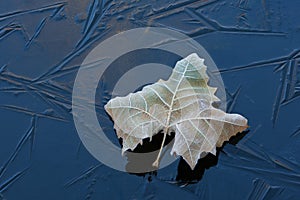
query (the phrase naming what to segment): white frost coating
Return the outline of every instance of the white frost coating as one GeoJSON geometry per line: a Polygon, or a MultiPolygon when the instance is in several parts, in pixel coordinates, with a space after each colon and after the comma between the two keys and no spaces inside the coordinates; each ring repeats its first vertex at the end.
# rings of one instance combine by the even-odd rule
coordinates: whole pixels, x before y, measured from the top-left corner
{"type": "MultiPolygon", "coordinates": [[[[200,58],[194,53],[177,62],[170,77],[167,81],[160,80],[156,83],[144,87],[143,90],[136,93],[131,93],[124,97],[117,97],[111,100],[105,105],[105,109],[114,120],[114,124],[118,137],[123,138],[123,145],[122,152],[129,149],[133,150],[145,138],[150,138],[161,130],[163,130],[164,138],[162,142],[162,147],[167,134],[173,130],[175,133],[175,141],[171,153],[182,156],[190,166],[193,169],[201,155],[205,155],[209,152],[215,154],[216,147],[220,146],[232,136],[247,129],[247,119],[240,115],[236,114],[228,114],[220,110],[213,107],[212,103],[220,100],[214,95],[217,89],[209,86],[208,85],[208,77],[206,73],[207,68],[204,64],[204,60],[200,58]]],[[[153,164],[158,167],[161,150],[157,159],[153,164]]]]}

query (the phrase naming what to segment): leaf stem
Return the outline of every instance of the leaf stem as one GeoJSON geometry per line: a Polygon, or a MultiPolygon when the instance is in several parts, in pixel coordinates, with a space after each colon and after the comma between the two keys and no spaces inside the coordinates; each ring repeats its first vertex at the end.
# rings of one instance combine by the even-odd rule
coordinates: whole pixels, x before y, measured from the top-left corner
{"type": "MultiPolygon", "coordinates": [[[[183,73],[181,77],[176,86],[176,90],[175,88],[171,102],[171,105],[169,105],[169,110],[167,119],[167,123],[165,123],[169,126],[167,127],[171,127],[169,125],[171,117],[171,114],[174,103],[175,97],[177,95],[175,95],[178,90],[179,87],[181,83],[185,77],[184,77],[187,70],[188,65],[187,67],[186,65],[183,73]]],[[[152,166],[154,167],[158,167],[159,163],[159,159],[163,148],[167,133],[168,133],[168,128],[166,128],[165,132],[164,130],[164,135],[162,143],[157,159],[153,162],[152,166]]]]}
{"type": "Polygon", "coordinates": [[[164,134],[160,150],[159,151],[158,155],[156,159],[153,163],[152,166],[158,168],[159,164],[159,162],[162,150],[164,146],[165,141],[167,133],[168,133],[168,129],[167,128],[164,132],[164,134]]]}

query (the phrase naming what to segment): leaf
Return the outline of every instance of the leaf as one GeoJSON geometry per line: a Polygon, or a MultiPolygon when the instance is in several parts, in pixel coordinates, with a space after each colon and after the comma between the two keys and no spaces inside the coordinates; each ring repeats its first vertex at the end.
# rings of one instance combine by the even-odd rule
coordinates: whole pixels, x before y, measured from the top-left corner
{"type": "Polygon", "coordinates": [[[220,100],[214,95],[217,89],[212,87],[208,86],[208,77],[206,73],[206,67],[203,60],[195,53],[177,62],[175,67],[171,75],[167,81],[161,80],[151,85],[145,86],[140,92],[132,93],[124,97],[117,97],[111,100],[105,105],[105,109],[112,118],[114,122],[114,127],[117,133],[118,137],[123,139],[123,144],[122,153],[129,149],[134,150],[139,143],[145,138],[150,138],[162,130],[164,135],[161,148],[157,160],[152,164],[158,168],[161,151],[167,134],[171,132],[175,132],[175,141],[170,154],[176,154],[182,156],[193,170],[199,159],[209,153],[216,154],[216,147],[222,146],[223,142],[240,132],[244,131],[247,127],[247,119],[240,115],[236,114],[228,114],[223,111],[213,107],[212,103],[220,100]]]}

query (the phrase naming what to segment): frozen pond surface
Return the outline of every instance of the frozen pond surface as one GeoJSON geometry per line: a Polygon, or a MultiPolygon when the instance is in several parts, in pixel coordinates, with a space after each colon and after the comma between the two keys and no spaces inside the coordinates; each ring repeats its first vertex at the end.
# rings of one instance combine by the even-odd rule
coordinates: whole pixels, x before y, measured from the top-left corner
{"type": "MultiPolygon", "coordinates": [[[[47,0],[29,1],[12,0],[0,3],[0,181],[0,199],[135,199],[246,199],[300,199],[300,123],[299,119],[300,105],[300,17],[299,11],[300,2],[295,1],[273,0],[252,1],[244,0],[176,0],[80,1],[51,1],[47,0]],[[202,45],[210,55],[220,70],[226,88],[229,112],[239,113],[248,118],[250,127],[248,131],[238,135],[221,149],[216,157],[210,155],[199,162],[194,172],[190,171],[185,162],[179,159],[169,166],[156,172],[140,175],[116,171],[102,164],[91,155],[81,143],[75,128],[71,111],[72,105],[72,88],[79,67],[89,52],[102,41],[122,31],[143,26],[165,27],[187,34],[202,45]]],[[[106,128],[105,133],[115,145],[120,145],[112,128],[112,123],[102,108],[112,92],[111,83],[117,84],[117,75],[126,72],[126,67],[133,63],[154,62],[173,66],[178,57],[162,52],[158,53],[145,51],[143,56],[136,56],[139,52],[133,53],[114,64],[114,73],[107,73],[102,85],[106,90],[97,92],[99,101],[96,107],[100,123],[106,128]]]]}

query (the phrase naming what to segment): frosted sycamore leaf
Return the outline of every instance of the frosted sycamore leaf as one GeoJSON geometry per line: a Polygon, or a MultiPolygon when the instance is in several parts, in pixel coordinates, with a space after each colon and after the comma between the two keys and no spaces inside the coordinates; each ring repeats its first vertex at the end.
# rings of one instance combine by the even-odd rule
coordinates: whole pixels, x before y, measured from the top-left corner
{"type": "Polygon", "coordinates": [[[238,114],[228,114],[221,110],[213,107],[212,103],[219,100],[215,95],[217,88],[210,87],[208,84],[208,77],[206,73],[206,67],[203,60],[194,53],[183,59],[178,61],[171,75],[167,81],[161,80],[151,85],[145,86],[140,92],[132,93],[124,97],[117,97],[111,100],[105,105],[105,109],[112,118],[114,122],[114,127],[117,133],[118,137],[123,139],[123,144],[122,153],[129,149],[134,150],[139,143],[145,138],[149,138],[163,130],[162,134],[164,134],[162,145],[157,158],[153,165],[158,168],[161,151],[165,141],[166,135],[171,132],[175,132],[175,140],[170,154],[176,154],[182,156],[193,170],[199,159],[208,153],[216,154],[216,147],[219,147],[232,136],[247,129],[247,119],[238,114]]]}

